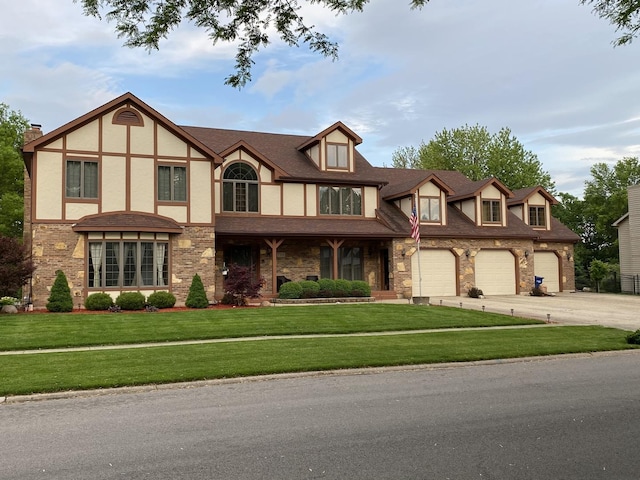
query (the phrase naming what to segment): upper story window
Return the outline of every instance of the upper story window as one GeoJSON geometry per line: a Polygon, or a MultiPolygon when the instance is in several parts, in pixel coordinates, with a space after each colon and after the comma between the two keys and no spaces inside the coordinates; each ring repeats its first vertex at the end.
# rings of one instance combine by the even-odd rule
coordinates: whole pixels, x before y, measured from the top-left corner
{"type": "Polygon", "coordinates": [[[438,197],[420,197],[420,222],[429,222],[436,223],[441,221],[440,198],[438,197]]]}
{"type": "Polygon", "coordinates": [[[362,189],[358,187],[323,187],[319,188],[320,200],[320,214],[327,215],[362,215],[362,189]]]}
{"type": "Polygon", "coordinates": [[[66,197],[73,198],[85,198],[98,199],[98,161],[76,160],[67,160],[66,165],[66,197]]]}
{"type": "Polygon", "coordinates": [[[501,223],[501,200],[483,200],[482,205],[482,219],[483,223],[501,223]]]}
{"type": "Polygon", "coordinates": [[[544,206],[529,206],[529,225],[535,227],[546,227],[546,210],[544,206]]]}
{"type": "Polygon", "coordinates": [[[185,202],[187,199],[187,169],[183,166],[158,166],[158,201],[166,201],[185,202]]]}
{"type": "Polygon", "coordinates": [[[336,144],[328,143],[326,147],[327,149],[327,168],[348,168],[348,144],[336,144]]]}
{"type": "Polygon", "coordinates": [[[234,163],[225,170],[223,178],[223,211],[234,212],[258,212],[258,177],[256,172],[250,165],[243,163],[234,163]]]}

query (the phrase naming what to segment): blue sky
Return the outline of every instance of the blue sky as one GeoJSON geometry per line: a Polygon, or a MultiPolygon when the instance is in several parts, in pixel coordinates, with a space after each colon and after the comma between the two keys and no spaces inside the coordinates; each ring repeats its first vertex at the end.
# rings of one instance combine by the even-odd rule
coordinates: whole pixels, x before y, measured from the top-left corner
{"type": "Polygon", "coordinates": [[[423,10],[410,10],[407,1],[373,0],[363,12],[339,18],[317,6],[304,8],[304,17],[340,44],[340,58],[336,63],[301,48],[289,48],[276,41],[256,56],[252,82],[240,91],[224,85],[224,78],[233,71],[235,45],[212,45],[204,32],[186,23],[172,33],[157,52],[126,48],[114,32],[114,25],[82,14],[82,7],[71,0],[44,2],[23,0],[4,4],[0,21],[0,101],[19,111],[32,122],[42,124],[45,134],[128,90],[178,124],[313,135],[340,119],[364,139],[359,149],[374,166],[390,165],[393,151],[402,146],[417,146],[440,130],[478,124],[495,133],[505,126],[539,159],[555,181],[557,190],[581,196],[592,163],[617,161],[626,156],[640,156],[640,42],[614,49],[615,29],[575,0],[432,0],[423,10]]]}

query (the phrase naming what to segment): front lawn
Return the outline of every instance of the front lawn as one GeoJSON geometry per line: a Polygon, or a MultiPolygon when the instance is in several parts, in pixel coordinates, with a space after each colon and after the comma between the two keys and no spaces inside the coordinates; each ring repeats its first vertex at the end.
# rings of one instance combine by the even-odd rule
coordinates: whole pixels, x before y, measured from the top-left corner
{"type": "Polygon", "coordinates": [[[178,346],[161,346],[115,350],[0,356],[0,396],[45,392],[149,384],[155,384],[275,373],[449,362],[456,362],[581,352],[590,352],[633,348],[625,342],[626,331],[602,327],[572,327],[523,329],[445,331],[434,333],[326,338],[307,338],[275,339],[178,346]]]}
{"type": "Polygon", "coordinates": [[[121,345],[122,349],[0,355],[0,396],[45,392],[176,382],[275,373],[481,360],[568,353],[629,349],[635,347],[626,343],[626,331],[603,327],[565,326],[513,329],[470,329],[415,333],[410,330],[542,324],[536,320],[454,308],[387,304],[343,304],[293,307],[189,310],[176,312],[103,314],[24,314],[0,316],[0,351],[55,348],[71,346],[121,345]],[[273,339],[274,335],[347,334],[371,332],[371,336],[273,339]],[[221,343],[169,346],[162,342],[196,339],[222,339],[221,343]],[[131,348],[126,345],[140,342],[158,342],[149,347],[131,348]],[[406,332],[387,336],[383,332],[406,332]]]}
{"type": "Polygon", "coordinates": [[[335,304],[329,305],[224,309],[192,309],[176,312],[96,313],[50,314],[24,314],[0,316],[0,351],[99,345],[106,345],[259,336],[301,334],[321,334],[396,331],[442,328],[498,326],[543,323],[535,320],[453,308],[389,304],[335,304]]]}

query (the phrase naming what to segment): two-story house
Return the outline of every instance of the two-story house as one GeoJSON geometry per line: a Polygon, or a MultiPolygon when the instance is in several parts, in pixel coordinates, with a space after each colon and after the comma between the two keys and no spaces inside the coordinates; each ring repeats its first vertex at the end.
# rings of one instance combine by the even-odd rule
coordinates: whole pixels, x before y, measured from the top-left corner
{"type": "Polygon", "coordinates": [[[123,291],[171,291],[183,304],[194,273],[200,274],[210,299],[223,296],[226,267],[232,263],[246,265],[266,280],[262,295],[275,296],[282,281],[315,278],[338,278],[367,280],[376,297],[459,295],[476,285],[488,295],[530,292],[535,276],[544,276],[549,291],[574,290],[573,246],[579,238],[551,216],[550,206],[556,201],[540,187],[513,192],[495,178],[474,183],[458,172],[410,170],[372,167],[356,149],[363,139],[340,121],[313,136],[290,135],[178,126],[129,92],[44,136],[36,125],[25,134],[25,239],[37,268],[28,288],[36,308],[44,307],[57,270],[66,272],[77,306],[92,292],[109,292],[114,298],[123,291]],[[420,252],[410,234],[409,217],[415,205],[420,223],[420,252]]]}

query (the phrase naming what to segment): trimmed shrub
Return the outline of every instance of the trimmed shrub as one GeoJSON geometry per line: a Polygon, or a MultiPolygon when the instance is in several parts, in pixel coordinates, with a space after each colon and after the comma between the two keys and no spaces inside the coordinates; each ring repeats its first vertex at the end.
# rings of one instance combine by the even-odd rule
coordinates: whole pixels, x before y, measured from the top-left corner
{"type": "Polygon", "coordinates": [[[320,286],[319,286],[318,282],[309,280],[304,280],[299,282],[302,290],[301,298],[317,298],[319,295],[320,286]]]}
{"type": "Polygon", "coordinates": [[[56,273],[56,277],[51,289],[47,304],[46,305],[47,310],[51,312],[71,312],[73,309],[73,301],[67,279],[63,271],[59,270],[56,273]]]}
{"type": "Polygon", "coordinates": [[[640,329],[630,334],[626,337],[627,343],[632,344],[640,344],[640,329]]]}
{"type": "Polygon", "coordinates": [[[352,288],[351,286],[352,282],[348,280],[342,279],[336,279],[335,282],[334,297],[346,297],[350,296],[352,288]]]}
{"type": "Polygon", "coordinates": [[[176,297],[169,292],[163,291],[158,291],[150,294],[147,300],[147,304],[160,309],[167,308],[171,308],[175,305],[176,301],[176,297]]]}
{"type": "Polygon", "coordinates": [[[287,282],[282,284],[279,290],[279,298],[284,299],[298,299],[302,297],[302,293],[303,291],[302,287],[299,282],[287,282]]]}
{"type": "Polygon", "coordinates": [[[201,279],[199,275],[195,274],[193,278],[185,304],[188,308],[206,308],[210,305],[201,279]]]}
{"type": "Polygon", "coordinates": [[[319,289],[318,296],[324,298],[329,298],[334,297],[335,284],[335,280],[331,279],[323,278],[318,281],[319,289]]]}
{"type": "Polygon", "coordinates": [[[124,292],[119,295],[116,299],[116,304],[123,310],[140,310],[144,309],[146,301],[145,296],[140,292],[124,292]]]}
{"type": "Polygon", "coordinates": [[[351,295],[354,297],[371,297],[371,288],[369,284],[365,281],[360,280],[352,281],[351,290],[351,295]]]}
{"type": "Polygon", "coordinates": [[[93,293],[88,296],[85,300],[84,305],[87,310],[97,311],[108,310],[114,303],[112,298],[109,294],[105,293],[93,293]]]}

